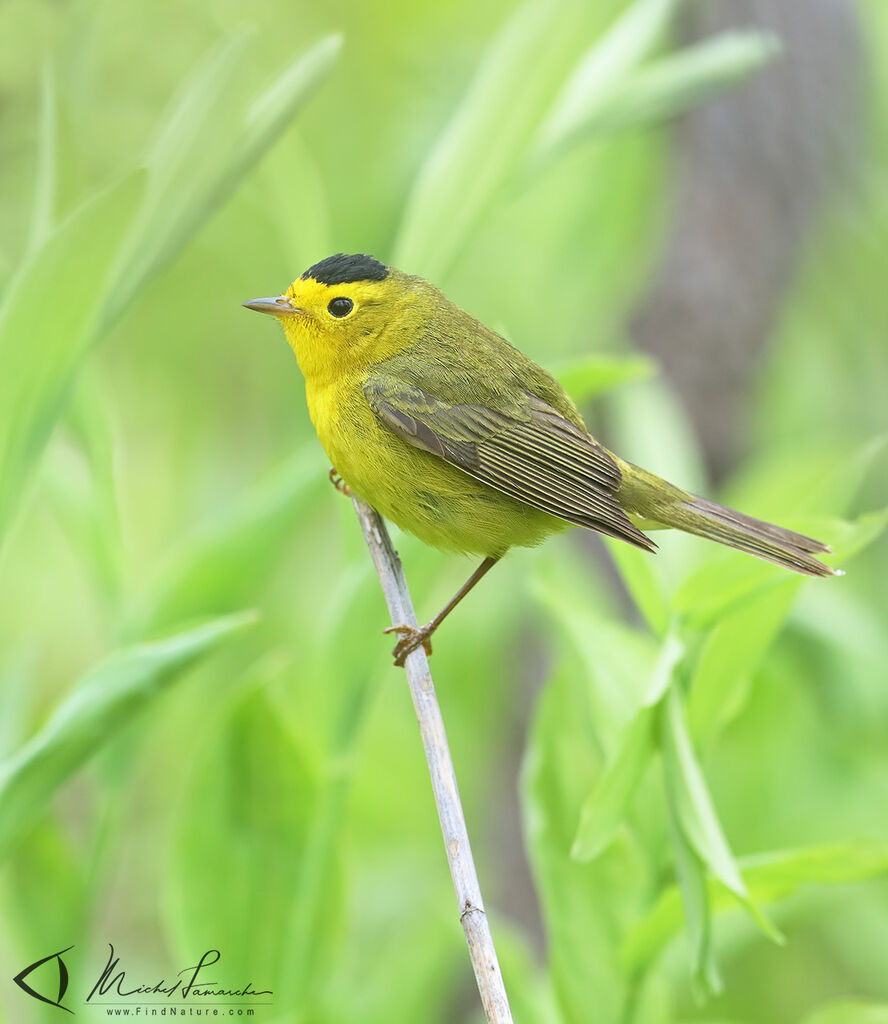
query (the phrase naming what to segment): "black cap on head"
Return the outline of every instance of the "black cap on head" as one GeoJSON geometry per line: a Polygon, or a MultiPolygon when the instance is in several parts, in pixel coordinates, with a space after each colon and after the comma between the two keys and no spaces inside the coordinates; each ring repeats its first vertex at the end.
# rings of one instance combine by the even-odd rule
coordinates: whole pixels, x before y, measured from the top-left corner
{"type": "Polygon", "coordinates": [[[301,275],[302,279],[310,278],[327,285],[333,285],[366,281],[380,281],[385,279],[389,272],[387,267],[369,254],[346,254],[340,253],[326,258],[315,264],[301,275]]]}

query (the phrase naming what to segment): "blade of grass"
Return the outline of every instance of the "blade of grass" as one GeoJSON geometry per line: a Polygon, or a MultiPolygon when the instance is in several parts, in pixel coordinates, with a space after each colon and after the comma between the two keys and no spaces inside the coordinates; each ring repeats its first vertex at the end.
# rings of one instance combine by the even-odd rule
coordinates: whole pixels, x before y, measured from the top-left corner
{"type": "Polygon", "coordinates": [[[33,683],[38,656],[38,647],[32,642],[22,641],[18,648],[8,649],[4,652],[4,660],[0,674],[0,759],[5,758],[22,743],[27,733],[29,716],[32,712],[31,702],[34,694],[33,683]]]}
{"type": "Polygon", "coordinates": [[[9,525],[62,407],[76,367],[94,337],[107,282],[112,273],[124,230],[141,197],[145,173],[135,172],[82,205],[48,237],[44,245],[26,262],[7,292],[0,312],[0,358],[5,369],[0,384],[0,536],[9,525]]]}
{"type": "Polygon", "coordinates": [[[717,817],[710,793],[695,755],[687,729],[679,688],[673,684],[666,695],[661,722],[661,740],[665,778],[669,797],[685,839],[706,867],[741,903],[766,935],[775,941],[782,942],[782,936],[751,899],[717,817]]]}
{"type": "Polygon", "coordinates": [[[580,132],[585,123],[595,118],[621,84],[650,53],[661,39],[674,14],[680,0],[639,0],[619,17],[605,35],[586,52],[562,89],[540,129],[530,162],[532,168],[537,169],[551,156],[580,132]]]}
{"type": "MultiPolygon", "coordinates": [[[[807,885],[852,883],[888,874],[888,843],[864,840],[783,850],[754,855],[739,859],[741,874],[752,898],[760,905],[772,905],[807,885]]],[[[622,942],[621,959],[628,971],[634,974],[642,972],[682,927],[681,895],[675,885],[663,891],[652,908],[629,929],[622,942]]],[[[715,879],[710,878],[707,883],[713,912],[737,910],[737,902],[733,895],[715,879]]]]}
{"type": "Polygon", "coordinates": [[[593,860],[607,849],[616,837],[619,827],[626,817],[633,797],[656,748],[654,730],[655,710],[647,707],[633,719],[624,732],[617,754],[607,766],[581,809],[580,819],[570,853],[572,858],[579,861],[593,860]]]}
{"type": "Polygon", "coordinates": [[[310,1019],[322,978],[327,971],[322,970],[322,956],[326,951],[318,936],[329,935],[329,893],[334,889],[348,798],[350,794],[355,766],[355,749],[367,716],[372,691],[371,678],[366,670],[353,673],[339,705],[335,730],[318,787],[318,795],[307,830],[301,872],[294,893],[284,934],[284,963],[288,966],[281,994],[283,1006],[300,1004],[305,1019],[310,1019]]]}
{"type": "MultiPolygon", "coordinates": [[[[767,588],[781,585],[786,579],[785,570],[739,553],[713,548],[711,557],[685,579],[676,592],[673,603],[673,609],[694,626],[701,627],[713,624],[730,610],[751,599],[767,588]]],[[[828,541],[834,553],[826,558],[832,564],[845,562],[877,540],[888,525],[888,508],[863,514],[854,522],[826,517],[808,517],[783,524],[828,541]]],[[[829,580],[826,585],[841,585],[837,580],[829,580]]]]}
{"type": "Polygon", "coordinates": [[[852,999],[843,999],[826,1005],[819,1008],[804,1018],[802,1024],[888,1024],[888,1003],[882,1002],[877,1003],[868,1001],[852,999]]]}
{"type": "Polygon", "coordinates": [[[171,253],[174,237],[187,237],[194,220],[189,214],[206,182],[214,172],[213,166],[231,159],[220,144],[222,140],[228,141],[226,127],[231,122],[231,110],[237,102],[235,79],[241,69],[250,33],[243,31],[216,46],[193,71],[160,119],[159,130],[147,153],[145,162],[149,175],[145,199],[129,234],[117,279],[104,314],[105,324],[113,323],[163,261],[164,252],[171,253]]]}
{"type": "Polygon", "coordinates": [[[294,268],[312,265],[321,254],[332,252],[332,230],[328,196],[324,179],[306,144],[294,128],[287,131],[262,164],[256,185],[256,194],[261,195],[262,211],[267,217],[269,231],[277,237],[286,267],[294,268]]]}
{"type": "Polygon", "coordinates": [[[658,636],[664,636],[668,628],[671,615],[669,599],[659,574],[657,561],[649,552],[643,551],[622,542],[605,538],[605,545],[610,553],[633,600],[653,633],[658,636]]]}
{"type": "Polygon", "coordinates": [[[757,598],[722,616],[708,634],[698,657],[690,685],[687,711],[690,730],[697,742],[711,741],[725,724],[738,714],[745,702],[749,681],[787,619],[802,582],[799,578],[788,577],[773,586],[765,589],[757,598]]]}
{"type": "Polygon", "coordinates": [[[583,799],[597,761],[580,707],[572,666],[554,672],[542,689],[529,731],[521,778],[526,843],[546,931],[548,971],[558,1004],[559,1018],[565,1024],[580,1024],[587,1021],[623,1021],[626,980],[614,955],[615,907],[633,905],[644,868],[629,842],[621,843],[619,838],[606,856],[588,864],[570,859],[569,851],[583,799]]]}
{"type": "MultiPolygon", "coordinates": [[[[0,314],[0,353],[6,367],[0,400],[0,535],[4,532],[61,409],[75,371],[96,333],[120,314],[149,277],[173,256],[260,157],[337,55],[340,40],[328,37],[289,67],[267,91],[249,103],[241,120],[230,117],[238,66],[246,41],[238,36],[216,52],[194,76],[163,127],[150,154],[146,189],[140,205],[130,178],[84,206],[47,239],[9,289],[0,314]],[[124,236],[123,251],[115,264],[115,257],[124,236]]],[[[131,180],[142,182],[144,172],[135,172],[131,180]]]]}
{"type": "Polygon", "coordinates": [[[55,75],[50,64],[44,68],[41,85],[41,103],[32,211],[31,216],[28,251],[32,253],[40,249],[51,231],[55,214],[57,147],[57,107],[55,75]]]}
{"type": "MultiPolygon", "coordinates": [[[[169,927],[183,956],[193,949],[221,948],[233,973],[262,982],[261,988],[272,989],[277,1013],[293,1010],[280,990],[284,979],[295,966],[285,960],[284,944],[289,905],[306,869],[306,830],[316,811],[318,797],[314,764],[287,728],[287,724],[269,698],[269,687],[259,678],[229,703],[186,784],[177,811],[170,862],[164,874],[169,927]],[[260,930],[243,927],[247,915],[263,923],[260,930]]],[[[325,892],[327,915],[311,938],[323,947],[329,944],[324,939],[338,926],[335,886],[325,892]]]]}
{"type": "Polygon", "coordinates": [[[200,658],[208,654],[237,631],[254,622],[256,614],[247,612],[215,620],[165,639],[124,649],[113,655],[86,675],[63,701],[39,732],[18,751],[0,764],[0,857],[36,818],[57,790],[128,722],[200,658]]]}
{"type": "Polygon", "coordinates": [[[104,326],[113,323],[156,272],[172,260],[212,213],[226,199],[261,158],[334,62],[341,46],[341,36],[326,37],[288,66],[264,92],[245,103],[239,93],[249,36],[241,32],[213,51],[191,78],[165,118],[147,157],[150,181],[147,197],[127,242],[126,256],[103,318],[104,326]],[[241,107],[240,116],[231,113],[241,107]]]}
{"type": "Polygon", "coordinates": [[[127,614],[122,628],[125,637],[134,638],[162,626],[199,614],[220,614],[252,602],[257,588],[270,571],[289,537],[303,507],[323,487],[329,487],[325,472],[319,470],[317,454],[313,447],[287,460],[247,492],[243,499],[212,521],[199,527],[173,552],[154,578],[144,585],[138,602],[127,614]]]}
{"type": "Polygon", "coordinates": [[[700,859],[687,841],[679,819],[679,810],[672,794],[667,786],[667,804],[671,837],[684,921],[691,953],[691,975],[696,995],[701,1001],[720,992],[723,986],[714,954],[712,939],[712,921],[709,898],[703,864],[700,859]]]}
{"type": "Polygon", "coordinates": [[[607,618],[576,601],[559,583],[555,584],[538,574],[532,581],[532,592],[551,617],[552,623],[567,640],[578,657],[578,666],[589,710],[590,724],[605,753],[612,756],[616,749],[616,739],[644,704],[651,679],[655,672],[659,647],[648,633],[607,618]]]}
{"type": "MultiPolygon", "coordinates": [[[[876,539],[886,524],[886,509],[869,513],[852,522],[831,517],[844,511],[885,449],[886,437],[879,436],[866,442],[814,460],[812,465],[800,468],[783,460],[769,469],[761,480],[748,482],[735,499],[728,497],[728,503],[740,508],[747,508],[743,495],[749,495],[750,511],[769,495],[780,494],[773,511],[762,513],[764,517],[823,540],[832,546],[833,556],[826,558],[831,564],[844,562],[876,539]],[[797,492],[805,495],[804,506],[828,509],[832,515],[786,516],[781,514],[781,507],[792,508],[797,492]],[[790,492],[782,493],[788,477],[790,492]]],[[[779,584],[786,574],[764,562],[713,547],[711,557],[687,576],[676,591],[673,608],[695,626],[707,626],[716,622],[729,610],[756,596],[759,590],[779,584]]]]}
{"type": "Polygon", "coordinates": [[[40,480],[41,494],[48,502],[68,540],[71,550],[88,565],[91,578],[109,624],[118,620],[123,582],[123,542],[116,490],[113,429],[109,418],[105,395],[88,366],[80,375],[64,420],[64,429],[59,443],[50,446],[40,480]]]}
{"type": "Polygon", "coordinates": [[[623,84],[596,114],[574,130],[578,133],[597,133],[621,130],[655,122],[676,115],[741,80],[774,58],[780,51],[779,40],[766,32],[736,31],[723,34],[655,61],[623,84]]]}
{"type": "Polygon", "coordinates": [[[442,279],[500,184],[520,161],[539,120],[560,81],[564,64],[573,48],[577,16],[575,6],[562,0],[531,0],[520,7],[488,49],[468,91],[419,172],[407,202],[393,252],[393,263],[434,280],[442,279]]]}
{"type": "Polygon", "coordinates": [[[583,805],[575,838],[571,850],[571,858],[587,861],[599,856],[612,842],[621,823],[625,818],[639,783],[656,749],[655,730],[658,706],[672,679],[674,671],[684,652],[683,644],[671,633],[665,640],[651,678],[649,690],[640,710],[626,728],[616,752],[583,805]]]}
{"type": "Polygon", "coordinates": [[[813,511],[824,510],[834,514],[844,515],[866,480],[878,473],[885,471],[885,456],[888,451],[888,435],[882,434],[848,451],[842,452],[827,470],[818,474],[813,485],[805,496],[804,507],[813,511]]]}
{"type": "Polygon", "coordinates": [[[763,452],[744,469],[736,474],[722,496],[724,504],[755,514],[761,518],[783,522],[782,516],[793,515],[800,518],[823,516],[847,516],[854,501],[863,487],[884,476],[888,463],[888,436],[883,432],[862,440],[858,439],[851,441],[821,440],[813,451],[785,451],[763,452]]]}

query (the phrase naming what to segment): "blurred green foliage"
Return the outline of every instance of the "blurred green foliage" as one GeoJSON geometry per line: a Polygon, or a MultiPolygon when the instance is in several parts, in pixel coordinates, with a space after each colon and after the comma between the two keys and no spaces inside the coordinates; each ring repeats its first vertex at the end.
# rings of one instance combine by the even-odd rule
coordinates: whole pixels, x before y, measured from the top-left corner
{"type": "MultiPolygon", "coordinates": [[[[328,252],[368,250],[427,276],[558,374],[577,399],[609,409],[610,443],[628,457],[701,490],[701,459],[677,403],[646,360],[628,350],[623,325],[663,226],[664,120],[778,59],[779,41],[750,29],[679,49],[670,33],[680,0],[506,3],[296,5],[255,0],[246,32],[239,7],[225,2],[29,2],[0,5],[0,353],[6,371],[0,379],[0,950],[14,969],[69,944],[72,979],[104,962],[109,941],[141,977],[160,976],[216,946],[226,974],[275,989],[267,1020],[380,1022],[478,1020],[410,702],[380,635],[384,608],[350,507],[333,492],[302,401],[297,367],[275,329],[241,312],[238,301],[277,289],[328,252]]],[[[723,500],[830,540],[849,576],[814,584],[693,539],[658,535],[659,557],[607,543],[632,604],[621,602],[577,535],[511,556],[442,634],[433,663],[516,1021],[544,1024],[689,1022],[863,1024],[887,1019],[888,829],[883,811],[888,773],[884,539],[888,193],[880,171],[888,157],[888,17],[876,0],[859,5],[870,46],[868,170],[816,225],[757,384],[748,457],[724,489],[723,500]],[[527,902],[508,824],[519,812],[544,932],[511,908],[527,902]]],[[[399,538],[418,608],[436,609],[464,576],[466,565],[399,538]]],[[[10,983],[0,990],[6,1021],[45,1019],[10,983]]]]}

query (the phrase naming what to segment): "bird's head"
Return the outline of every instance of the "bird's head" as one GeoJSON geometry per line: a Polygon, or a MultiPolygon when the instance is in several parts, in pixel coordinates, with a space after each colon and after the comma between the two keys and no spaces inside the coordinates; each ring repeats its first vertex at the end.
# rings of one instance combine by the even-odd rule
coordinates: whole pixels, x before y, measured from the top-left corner
{"type": "Polygon", "coordinates": [[[315,264],[294,281],[282,295],[243,302],[244,307],[278,317],[306,378],[310,380],[328,379],[350,368],[371,365],[406,347],[413,334],[411,328],[421,317],[423,282],[386,266],[371,256],[336,254],[315,264]]]}

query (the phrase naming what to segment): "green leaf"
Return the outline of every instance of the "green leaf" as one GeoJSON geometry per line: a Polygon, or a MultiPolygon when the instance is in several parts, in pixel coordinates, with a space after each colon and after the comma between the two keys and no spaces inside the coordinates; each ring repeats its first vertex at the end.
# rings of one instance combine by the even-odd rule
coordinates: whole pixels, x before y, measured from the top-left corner
{"type": "Polygon", "coordinates": [[[678,687],[673,684],[666,695],[661,723],[661,738],[665,780],[678,823],[688,843],[709,871],[739,900],[766,935],[776,941],[782,941],[779,931],[769,922],[750,897],[736,862],[725,838],[688,734],[678,687]]]}
{"type": "Polygon", "coordinates": [[[561,0],[529,0],[517,10],[488,50],[467,93],[423,165],[411,190],[394,248],[393,263],[434,280],[442,280],[474,226],[504,180],[519,163],[544,110],[560,80],[567,51],[571,50],[577,18],[577,5],[561,0]]]}
{"type": "Polygon", "coordinates": [[[62,822],[47,816],[23,836],[6,858],[2,880],[5,919],[14,929],[19,942],[29,943],[38,948],[57,949],[53,944],[61,932],[77,935],[83,933],[85,919],[89,911],[86,874],[79,849],[68,835],[62,822]]]}
{"type": "Polygon", "coordinates": [[[628,808],[655,749],[654,735],[655,711],[651,708],[644,708],[626,728],[616,755],[600,777],[582,808],[576,835],[571,850],[571,857],[579,861],[593,860],[610,845],[627,813],[628,808]]]}
{"type": "Polygon", "coordinates": [[[78,380],[65,420],[71,443],[51,446],[42,480],[43,488],[55,507],[60,523],[70,539],[71,548],[90,562],[91,576],[108,610],[119,611],[122,580],[123,544],[117,499],[114,465],[114,439],[105,396],[87,366],[78,380]]]}
{"type": "Polygon", "coordinates": [[[588,864],[570,859],[569,851],[580,809],[596,761],[581,714],[577,713],[576,688],[566,673],[560,673],[548,682],[535,712],[522,774],[523,801],[528,848],[545,923],[552,981],[564,1024],[582,1024],[588,1020],[590,992],[595,993],[595,1011],[602,1021],[621,1020],[626,994],[626,980],[617,961],[615,945],[615,915],[634,904],[643,869],[626,845],[616,842],[610,852],[588,864]]]}
{"type": "Polygon", "coordinates": [[[848,1000],[844,999],[819,1008],[804,1018],[803,1024],[888,1024],[888,1003],[878,1003],[861,1000],[848,1000]]]}
{"type": "Polygon", "coordinates": [[[596,354],[553,364],[551,371],[578,406],[601,394],[634,380],[643,379],[652,375],[654,369],[651,360],[642,356],[615,356],[596,354]]]}
{"type": "Polygon", "coordinates": [[[866,481],[878,473],[888,448],[888,435],[882,434],[863,441],[843,442],[821,440],[812,451],[798,450],[798,446],[792,446],[789,451],[764,452],[733,480],[725,496],[727,503],[744,510],[760,509],[762,519],[793,509],[806,515],[844,516],[866,481]]]}
{"type": "Polygon", "coordinates": [[[746,77],[753,71],[775,57],[781,51],[778,38],[770,34],[753,31],[731,31],[660,59],[641,70],[621,86],[597,115],[588,119],[584,127],[588,133],[620,130],[650,123],[676,115],[718,91],[746,77]]]}
{"type": "Polygon", "coordinates": [[[145,173],[136,172],[84,204],[49,236],[43,246],[26,262],[6,293],[0,312],[0,359],[5,367],[0,384],[0,536],[4,532],[25,491],[65,399],[74,374],[93,339],[108,280],[114,267],[123,234],[142,193],[145,173]]]}
{"type": "Polygon", "coordinates": [[[35,690],[35,667],[38,661],[38,649],[35,643],[23,640],[17,648],[11,647],[5,650],[0,676],[0,762],[22,743],[30,730],[29,720],[33,710],[32,706],[35,690]]]}
{"type": "Polygon", "coordinates": [[[664,763],[668,789],[674,800],[677,819],[691,846],[727,888],[744,900],[748,894],[720,826],[686,729],[679,690],[673,685],[666,700],[662,734],[664,763]]]}
{"type": "MultiPolygon", "coordinates": [[[[220,948],[233,975],[251,980],[256,988],[275,990],[277,1013],[286,1010],[279,997],[285,972],[284,945],[294,900],[303,879],[307,822],[311,820],[316,798],[316,785],[313,771],[262,686],[254,685],[232,703],[203,754],[193,777],[188,783],[178,815],[172,858],[168,873],[168,901],[173,932],[182,955],[195,949],[220,948]],[[244,925],[249,921],[262,922],[259,930],[244,925]]],[[[325,915],[308,923],[316,929],[311,937],[315,956],[336,923],[336,891],[328,877],[324,893],[325,915]]],[[[295,994],[301,1002],[308,997],[304,990],[295,994]]],[[[286,972],[300,966],[286,963],[286,972]]]]}
{"type": "MultiPolygon", "coordinates": [[[[758,591],[787,578],[786,571],[746,555],[724,549],[713,549],[713,555],[682,582],[674,597],[673,608],[695,625],[704,626],[715,621],[730,608],[756,595],[758,591]]],[[[765,477],[762,486],[775,493],[788,478],[796,482],[789,487],[791,491],[807,491],[810,496],[808,504],[842,510],[851,500],[875,462],[883,453],[888,442],[885,437],[878,437],[863,445],[826,460],[817,458],[811,466],[788,466],[782,461],[765,477]],[[791,476],[794,468],[802,479],[791,476]]],[[[877,539],[888,522],[888,510],[884,509],[863,515],[854,522],[823,515],[783,516],[778,506],[772,513],[759,513],[781,524],[818,538],[831,545],[834,554],[826,559],[832,564],[846,561],[877,539]]],[[[767,495],[751,481],[742,488],[743,494],[750,494],[751,507],[767,500],[767,495]]],[[[787,492],[779,501],[788,502],[791,496],[787,492]]],[[[745,504],[738,495],[737,506],[743,508],[745,504]]],[[[837,585],[833,581],[817,585],[837,585]]]]}
{"type": "Polygon", "coordinates": [[[655,635],[664,636],[668,628],[671,615],[669,598],[661,581],[655,556],[650,553],[611,538],[604,538],[605,544],[620,572],[623,582],[648,625],[655,635]]]}
{"type": "Polygon", "coordinates": [[[691,732],[698,741],[709,740],[741,710],[748,690],[749,682],[786,620],[802,582],[801,578],[788,576],[784,580],[762,590],[755,598],[725,613],[708,633],[697,660],[689,691],[687,713],[691,732]]]}
{"type": "Polygon", "coordinates": [[[740,552],[715,549],[706,560],[681,583],[673,598],[673,609],[692,625],[699,628],[710,626],[743,602],[753,599],[765,590],[779,585],[787,579],[787,570],[740,552]]]}
{"type": "Polygon", "coordinates": [[[324,487],[330,486],[312,445],[284,462],[223,513],[200,527],[173,551],[154,579],[146,582],[138,606],[128,614],[125,629],[127,635],[142,635],[149,630],[199,614],[220,614],[252,602],[257,589],[272,570],[284,546],[292,536],[293,525],[308,502],[324,487]]]}
{"type": "Polygon", "coordinates": [[[644,705],[654,675],[658,654],[658,647],[650,635],[595,613],[577,601],[561,587],[538,578],[533,583],[534,594],[551,616],[553,622],[570,642],[578,657],[588,703],[589,718],[604,749],[607,753],[616,746],[614,739],[644,705]]]}
{"type": "Polygon", "coordinates": [[[574,859],[584,861],[593,859],[602,853],[612,842],[633,798],[645,770],[656,748],[655,738],[656,708],[671,680],[675,668],[683,654],[683,647],[675,636],[670,635],[665,641],[650,681],[650,687],[641,709],[625,729],[616,752],[583,805],[578,828],[570,853],[574,859]]]}
{"type": "MultiPolygon", "coordinates": [[[[673,599],[673,609],[695,626],[704,626],[715,621],[733,607],[756,596],[766,588],[779,585],[788,578],[786,570],[738,552],[716,550],[710,558],[681,584],[673,599]]],[[[828,559],[832,563],[846,561],[876,541],[888,524],[888,508],[863,515],[854,522],[826,517],[807,517],[785,524],[830,543],[834,553],[828,559]]],[[[841,582],[833,579],[812,581],[815,586],[841,586],[841,582]]]]}
{"type": "Polygon", "coordinates": [[[519,926],[510,922],[505,916],[500,916],[496,924],[496,948],[513,1017],[524,1024],[564,1024],[564,1016],[559,1012],[549,972],[541,965],[529,935],[519,926]]]}
{"type": "Polygon", "coordinates": [[[888,874],[888,843],[869,840],[859,840],[788,849],[743,857],[740,864],[750,891],[757,901],[770,904],[795,892],[800,886],[813,883],[822,884],[850,883],[888,874]]]}
{"type": "Polygon", "coordinates": [[[118,317],[148,280],[164,265],[172,260],[211,214],[228,197],[269,148],[319,81],[326,75],[339,53],[341,37],[326,37],[287,67],[262,94],[245,105],[239,92],[249,35],[241,32],[218,47],[193,74],[161,123],[161,128],[147,156],[150,189],[127,241],[126,255],[102,322],[110,324],[118,317]]]}
{"type": "Polygon", "coordinates": [[[294,128],[290,128],[273,147],[261,166],[254,183],[255,193],[261,196],[262,209],[266,215],[269,230],[274,233],[287,266],[294,267],[307,266],[314,262],[319,254],[333,251],[331,218],[325,178],[310,149],[294,128]]]}
{"type": "Polygon", "coordinates": [[[888,435],[881,435],[873,438],[846,456],[836,460],[827,472],[822,473],[806,496],[805,506],[814,510],[821,510],[840,515],[846,514],[849,506],[872,471],[874,466],[883,458],[888,448],[888,435]]]}
{"type": "MultiPolygon", "coordinates": [[[[739,864],[742,876],[752,899],[758,904],[771,905],[809,884],[843,884],[873,878],[888,873],[888,844],[868,841],[859,841],[798,848],[753,855],[740,859],[739,864]]],[[[682,927],[682,913],[679,892],[674,885],[662,892],[652,909],[632,926],[624,937],[621,958],[630,973],[642,973],[658,953],[682,927]]],[[[736,909],[737,903],[733,895],[714,879],[709,879],[708,884],[712,911],[719,912],[736,909]]]]}
{"type": "Polygon", "coordinates": [[[255,620],[255,614],[243,613],[212,621],[171,637],[121,650],[87,674],[63,701],[36,735],[14,754],[0,763],[0,855],[31,824],[59,788],[145,706],[200,658],[208,654],[234,633],[255,620]]]}
{"type": "Polygon", "coordinates": [[[835,520],[823,525],[831,539],[831,545],[837,560],[841,562],[847,561],[864,550],[881,536],[888,525],[888,508],[861,515],[855,522],[835,520]]]}
{"type": "Polygon", "coordinates": [[[355,708],[342,707],[340,741],[330,755],[311,816],[303,813],[302,820],[305,831],[301,868],[292,891],[289,919],[282,935],[283,962],[287,965],[286,977],[281,984],[281,997],[285,1002],[309,1004],[319,988],[318,979],[325,972],[322,967],[324,955],[328,953],[325,941],[331,939],[332,922],[330,894],[337,891],[340,848],[346,814],[346,803],[351,790],[354,744],[365,719],[367,688],[365,680],[362,689],[346,695],[359,697],[360,701],[355,708]]]}
{"type": "Polygon", "coordinates": [[[537,168],[548,158],[583,131],[585,125],[594,121],[608,105],[620,86],[645,57],[649,55],[663,35],[680,0],[638,0],[616,20],[609,30],[586,52],[562,89],[540,129],[531,162],[532,167],[537,168]]]}
{"type": "Polygon", "coordinates": [[[35,252],[41,248],[51,231],[55,215],[56,194],[57,138],[57,105],[55,77],[51,66],[47,65],[44,69],[41,86],[41,104],[33,203],[30,222],[29,252],[35,252]]]}
{"type": "Polygon", "coordinates": [[[674,792],[667,787],[667,803],[677,879],[691,954],[691,975],[697,997],[703,999],[722,991],[723,985],[714,956],[710,903],[703,863],[687,841],[679,818],[681,813],[676,801],[674,792]]]}
{"type": "Polygon", "coordinates": [[[249,105],[242,126],[244,147],[239,156],[219,182],[228,187],[238,178],[242,177],[247,167],[252,166],[284,129],[298,108],[331,70],[342,48],[343,37],[337,34],[325,37],[304,54],[295,60],[249,105]]]}

